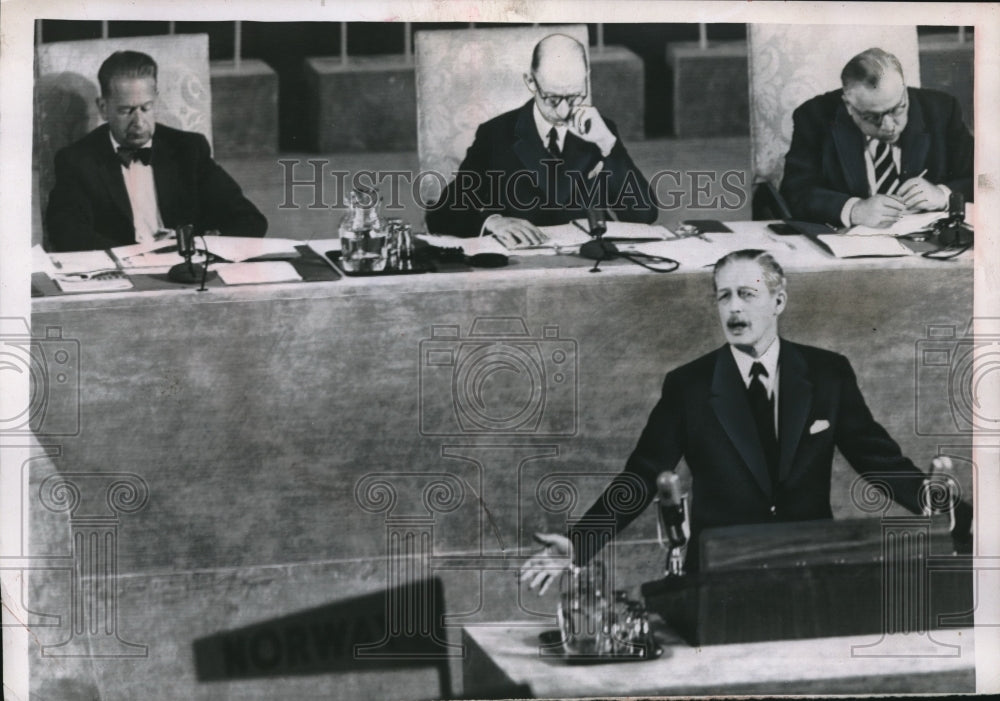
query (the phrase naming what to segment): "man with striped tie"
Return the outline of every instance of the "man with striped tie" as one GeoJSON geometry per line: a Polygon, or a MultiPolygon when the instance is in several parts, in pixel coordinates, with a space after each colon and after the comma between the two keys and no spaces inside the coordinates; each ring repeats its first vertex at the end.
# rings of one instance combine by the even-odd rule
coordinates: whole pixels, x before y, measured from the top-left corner
{"type": "Polygon", "coordinates": [[[965,124],[957,100],[935,90],[907,87],[900,62],[894,55],[874,47],[851,58],[841,73],[842,88],[811,99],[795,110],[793,139],[786,159],[781,191],[794,218],[840,226],[864,225],[884,228],[908,213],[947,210],[950,192],[961,192],[967,201],[973,200],[973,138],[965,124]]]}

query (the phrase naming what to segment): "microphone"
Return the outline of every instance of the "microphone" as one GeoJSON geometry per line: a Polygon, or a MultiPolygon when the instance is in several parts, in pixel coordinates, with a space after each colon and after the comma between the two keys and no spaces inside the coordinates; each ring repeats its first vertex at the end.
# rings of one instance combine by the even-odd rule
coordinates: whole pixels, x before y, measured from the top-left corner
{"type": "Polygon", "coordinates": [[[657,497],[658,537],[660,544],[667,552],[665,571],[668,576],[680,576],[684,574],[684,558],[688,537],[688,525],[687,497],[681,493],[679,477],[673,472],[665,471],[657,478],[657,497]]]}
{"type": "Polygon", "coordinates": [[[618,250],[614,244],[601,238],[607,231],[607,227],[604,217],[604,211],[591,207],[587,207],[586,212],[589,233],[593,238],[581,245],[580,256],[597,261],[590,272],[600,272],[599,267],[600,262],[617,258],[618,250]]]}
{"type": "Polygon", "coordinates": [[[972,246],[974,242],[974,233],[965,223],[965,204],[964,195],[959,192],[952,192],[949,197],[948,219],[936,224],[937,242],[944,249],[958,249],[958,254],[972,246]]]}
{"type": "Polygon", "coordinates": [[[175,232],[177,243],[177,251],[184,259],[184,263],[179,263],[171,267],[168,273],[168,280],[183,284],[193,284],[200,281],[201,285],[199,291],[205,291],[205,281],[213,278],[217,275],[214,270],[209,277],[208,264],[208,253],[206,249],[206,259],[200,271],[191,259],[196,253],[194,224],[187,224],[177,228],[175,232]]]}
{"type": "Polygon", "coordinates": [[[607,227],[603,211],[590,207],[586,211],[590,236],[597,237],[603,236],[607,231],[607,227]]]}
{"type": "Polygon", "coordinates": [[[961,192],[951,191],[949,198],[949,220],[957,224],[965,222],[965,205],[964,196],[961,192]]]}
{"type": "Polygon", "coordinates": [[[685,512],[683,500],[680,491],[679,477],[676,473],[665,471],[657,479],[659,514],[660,520],[667,537],[668,542],[672,545],[684,545],[688,541],[683,529],[685,518],[685,512]]]}

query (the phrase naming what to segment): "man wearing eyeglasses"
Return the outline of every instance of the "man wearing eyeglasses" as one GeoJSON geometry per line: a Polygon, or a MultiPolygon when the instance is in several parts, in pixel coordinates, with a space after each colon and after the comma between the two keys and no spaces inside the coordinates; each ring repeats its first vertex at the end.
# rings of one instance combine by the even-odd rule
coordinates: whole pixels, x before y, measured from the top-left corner
{"type": "Polygon", "coordinates": [[[588,208],[606,210],[622,221],[652,223],[657,217],[647,181],[631,159],[611,121],[605,120],[590,99],[586,52],[579,42],[563,34],[552,34],[538,43],[532,54],[531,70],[523,78],[533,98],[516,110],[501,115],[481,125],[453,181],[427,214],[426,221],[429,231],[467,237],[491,234],[510,248],[543,244],[545,237],[538,227],[565,223],[586,217],[588,208]]]}
{"type": "Polygon", "coordinates": [[[795,110],[793,138],[786,159],[781,191],[794,218],[840,226],[864,225],[885,228],[906,214],[947,209],[951,191],[961,192],[967,201],[973,200],[973,138],[964,123],[958,102],[951,96],[932,90],[907,87],[898,58],[880,48],[871,48],[850,59],[841,73],[842,88],[811,99],[795,110]]]}

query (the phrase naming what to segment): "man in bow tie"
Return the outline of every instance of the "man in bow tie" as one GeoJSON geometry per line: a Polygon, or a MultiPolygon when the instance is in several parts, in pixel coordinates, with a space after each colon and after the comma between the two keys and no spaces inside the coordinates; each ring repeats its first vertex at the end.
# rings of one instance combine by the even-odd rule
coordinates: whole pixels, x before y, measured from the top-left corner
{"type": "Polygon", "coordinates": [[[149,55],[133,51],[117,51],[104,61],[98,72],[101,93],[96,105],[105,123],[55,155],[56,182],[47,205],[46,223],[50,249],[56,251],[101,249],[154,240],[160,231],[193,223],[197,232],[215,231],[224,235],[263,237],[268,221],[243,194],[238,184],[211,157],[208,142],[202,134],[175,129],[156,122],[157,65],[149,55]]]}
{"type": "Polygon", "coordinates": [[[530,72],[524,74],[524,81],[533,98],[520,107],[481,124],[455,177],[426,215],[428,231],[466,237],[492,234],[510,248],[541,243],[545,235],[537,227],[567,223],[575,219],[587,219],[588,204],[622,221],[652,223],[657,216],[647,181],[632,160],[619,137],[614,123],[603,118],[589,95],[589,71],[585,49],[578,41],[564,34],[553,34],[541,40],[533,50],[530,72]]]}
{"type": "Polygon", "coordinates": [[[917,212],[947,210],[950,192],[961,192],[967,202],[973,200],[973,138],[965,124],[957,100],[941,92],[906,86],[899,59],[880,48],[871,48],[850,59],[841,73],[842,88],[810,99],[793,112],[793,136],[786,158],[781,191],[795,219],[831,224],[836,227],[860,224],[875,227],[887,227],[904,215],[917,212]]]}
{"type": "MultiPolygon", "coordinates": [[[[726,255],[715,264],[714,285],[717,310],[727,344],[666,374],[661,395],[625,468],[567,534],[540,534],[535,537],[547,546],[526,563],[521,573],[530,586],[544,591],[561,565],[584,565],[597,553],[595,543],[581,524],[613,521],[615,534],[632,521],[657,494],[657,479],[663,471],[673,471],[683,457],[692,473],[691,544],[688,549],[688,570],[697,568],[697,538],[704,528],[833,518],[830,499],[833,452],[837,448],[857,473],[889,489],[891,498],[915,514],[925,512],[921,492],[925,476],[908,458],[868,410],[849,360],[835,353],[789,341],[778,336],[778,320],[789,302],[783,269],[768,252],[744,249],[726,255]],[[615,510],[622,494],[636,494],[638,481],[642,484],[637,502],[615,510]]],[[[956,546],[966,547],[972,522],[972,507],[961,501],[954,510],[956,546]]],[[[943,457],[933,459],[934,470],[950,469],[950,459],[943,457]]]]}

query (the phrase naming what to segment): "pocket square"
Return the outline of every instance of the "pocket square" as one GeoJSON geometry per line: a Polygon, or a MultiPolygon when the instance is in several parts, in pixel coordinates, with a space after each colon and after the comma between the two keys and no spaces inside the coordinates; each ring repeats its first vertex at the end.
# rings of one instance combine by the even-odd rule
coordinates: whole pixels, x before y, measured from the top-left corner
{"type": "Polygon", "coordinates": [[[828,420],[822,419],[813,422],[809,429],[809,434],[812,435],[823,431],[829,428],[830,424],[828,420]]]}

